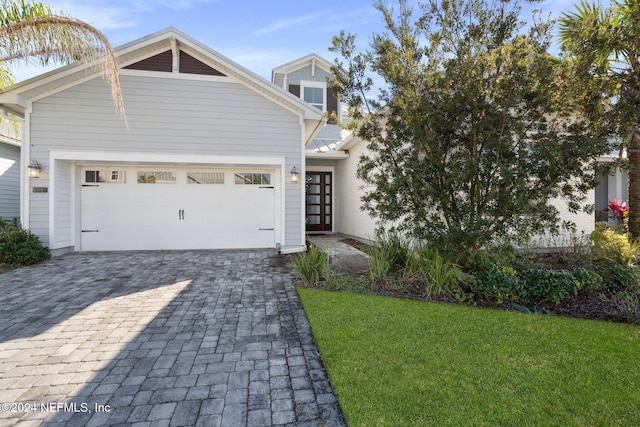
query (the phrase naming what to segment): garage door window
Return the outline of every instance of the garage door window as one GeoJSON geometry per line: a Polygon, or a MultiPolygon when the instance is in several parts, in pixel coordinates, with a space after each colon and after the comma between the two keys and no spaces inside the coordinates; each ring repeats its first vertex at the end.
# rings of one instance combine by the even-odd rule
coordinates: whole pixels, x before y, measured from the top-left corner
{"type": "Polygon", "coordinates": [[[196,172],[187,172],[187,184],[224,184],[224,172],[214,172],[198,171],[196,172]]]}
{"type": "Polygon", "coordinates": [[[138,171],[137,174],[137,182],[143,184],[176,184],[176,176],[175,172],[171,171],[146,171],[142,172],[138,171]]]}
{"type": "Polygon", "coordinates": [[[271,183],[271,173],[256,173],[242,172],[235,174],[235,184],[239,184],[268,185],[271,183]]]}
{"type": "Polygon", "coordinates": [[[126,171],[120,170],[98,169],[93,170],[85,170],[85,183],[126,183],[126,171]]]}

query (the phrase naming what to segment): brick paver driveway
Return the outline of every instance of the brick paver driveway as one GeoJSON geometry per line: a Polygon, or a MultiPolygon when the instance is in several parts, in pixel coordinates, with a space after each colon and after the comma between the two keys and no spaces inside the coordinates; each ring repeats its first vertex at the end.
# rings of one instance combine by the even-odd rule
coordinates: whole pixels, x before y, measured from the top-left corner
{"type": "Polygon", "coordinates": [[[0,276],[0,425],[133,425],[269,426],[274,425],[344,426],[343,417],[321,361],[306,318],[292,283],[292,273],[268,251],[178,251],[174,252],[85,253],[67,255],[33,267],[16,270],[0,276]]]}

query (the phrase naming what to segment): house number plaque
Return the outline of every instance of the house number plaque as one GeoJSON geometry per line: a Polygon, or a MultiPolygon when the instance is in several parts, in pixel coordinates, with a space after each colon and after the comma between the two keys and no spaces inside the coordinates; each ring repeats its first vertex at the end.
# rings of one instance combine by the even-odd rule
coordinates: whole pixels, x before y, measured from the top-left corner
{"type": "Polygon", "coordinates": [[[32,190],[33,193],[48,193],[48,187],[33,187],[32,190]]]}

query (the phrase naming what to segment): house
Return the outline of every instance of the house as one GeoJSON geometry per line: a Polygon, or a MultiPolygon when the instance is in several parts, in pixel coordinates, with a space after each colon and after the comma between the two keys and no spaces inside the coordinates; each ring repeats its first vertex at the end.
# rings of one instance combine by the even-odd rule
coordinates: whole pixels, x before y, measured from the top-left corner
{"type": "Polygon", "coordinates": [[[122,120],[114,106],[109,87],[91,63],[72,64],[18,84],[0,94],[0,107],[24,119],[21,165],[38,165],[32,178],[22,171],[21,222],[50,248],[53,255],[78,251],[238,248],[279,248],[283,253],[305,250],[304,187],[298,180],[298,171],[304,171],[305,148],[326,121],[319,109],[263,79],[172,27],[128,44],[117,49],[126,120],[122,120]]]}
{"type": "MultiPolygon", "coordinates": [[[[11,204],[15,205],[21,192],[20,207],[0,215],[20,215],[21,224],[36,234],[54,255],[77,251],[243,248],[278,248],[282,254],[304,251],[306,233],[339,233],[364,240],[373,239],[377,221],[361,208],[361,196],[368,188],[355,176],[361,155],[367,152],[367,143],[341,128],[340,123],[348,120],[344,109],[327,83],[332,64],[314,53],[273,69],[271,83],[172,27],[128,44],[116,49],[127,121],[120,118],[107,83],[90,63],[72,64],[18,84],[0,94],[0,109],[22,118],[21,156],[17,159],[18,143],[0,143],[0,171],[16,180],[20,174],[19,191],[14,190],[11,204]]],[[[593,215],[574,215],[560,207],[564,219],[575,221],[579,230],[593,231],[593,215]]],[[[0,209],[4,199],[0,192],[0,209]]]]}
{"type": "Polygon", "coordinates": [[[20,125],[12,118],[7,116],[7,114],[0,114],[0,218],[8,219],[19,218],[20,214],[20,172],[21,168],[20,153],[20,125]]]}

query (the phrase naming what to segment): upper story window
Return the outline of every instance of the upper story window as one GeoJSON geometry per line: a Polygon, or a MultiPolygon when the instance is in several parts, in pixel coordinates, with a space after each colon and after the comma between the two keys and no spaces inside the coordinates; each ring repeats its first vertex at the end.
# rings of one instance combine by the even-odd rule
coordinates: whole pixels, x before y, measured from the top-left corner
{"type": "Polygon", "coordinates": [[[302,99],[306,102],[312,105],[318,109],[323,112],[327,111],[326,88],[326,82],[300,81],[302,99]]]}

